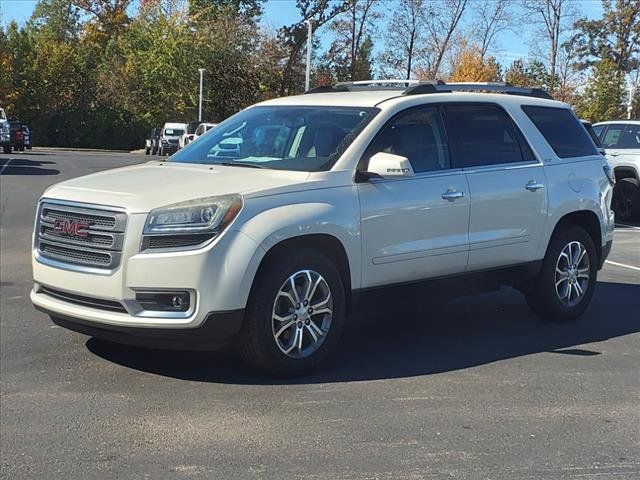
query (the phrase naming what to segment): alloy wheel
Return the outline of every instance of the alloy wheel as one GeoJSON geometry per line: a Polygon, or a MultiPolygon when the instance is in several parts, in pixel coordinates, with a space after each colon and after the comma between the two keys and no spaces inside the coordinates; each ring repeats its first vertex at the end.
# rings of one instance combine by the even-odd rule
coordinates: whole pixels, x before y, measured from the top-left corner
{"type": "Polygon", "coordinates": [[[585,246],[580,241],[571,241],[562,250],[556,262],[555,275],[555,287],[557,295],[561,303],[567,307],[572,307],[576,305],[581,301],[589,287],[590,271],[590,260],[585,246]]]}
{"type": "Polygon", "coordinates": [[[322,275],[312,270],[302,270],[293,274],[283,283],[278,292],[275,299],[272,312],[272,327],[273,337],[280,351],[289,357],[298,359],[305,358],[311,355],[322,345],[330,329],[333,315],[333,300],[329,285],[322,275]]]}

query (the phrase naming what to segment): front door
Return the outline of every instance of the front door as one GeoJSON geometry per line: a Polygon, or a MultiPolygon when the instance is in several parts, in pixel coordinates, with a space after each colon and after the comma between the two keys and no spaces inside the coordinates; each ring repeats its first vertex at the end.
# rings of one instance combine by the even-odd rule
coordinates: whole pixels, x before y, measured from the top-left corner
{"type": "Polygon", "coordinates": [[[464,272],[467,264],[469,209],[470,204],[468,183],[464,171],[451,169],[449,150],[439,109],[432,106],[421,106],[408,109],[394,116],[380,132],[367,150],[362,168],[366,168],[366,159],[375,153],[385,152],[408,157],[416,177],[396,179],[373,179],[357,185],[361,207],[361,225],[363,252],[363,288],[411,281],[464,272]]]}

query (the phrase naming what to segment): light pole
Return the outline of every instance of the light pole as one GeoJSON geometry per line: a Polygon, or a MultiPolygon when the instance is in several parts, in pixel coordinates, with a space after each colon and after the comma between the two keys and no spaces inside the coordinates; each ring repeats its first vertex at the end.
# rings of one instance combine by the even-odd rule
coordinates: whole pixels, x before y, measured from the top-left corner
{"type": "Polygon", "coordinates": [[[205,70],[204,68],[199,68],[198,71],[199,71],[200,79],[199,100],[199,110],[198,121],[202,122],[202,112],[203,90],[203,74],[205,70]]]}
{"type": "Polygon", "coordinates": [[[307,19],[303,22],[308,26],[307,43],[306,61],[305,84],[305,91],[308,91],[310,88],[310,76],[311,60],[312,38],[312,25],[311,21],[307,19]]]}

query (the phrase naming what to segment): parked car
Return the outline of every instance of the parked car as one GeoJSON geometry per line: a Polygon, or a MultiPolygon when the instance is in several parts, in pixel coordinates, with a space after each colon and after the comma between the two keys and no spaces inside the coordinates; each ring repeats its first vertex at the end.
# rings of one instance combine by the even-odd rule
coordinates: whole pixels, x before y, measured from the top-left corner
{"type": "Polygon", "coordinates": [[[161,134],[158,153],[161,156],[170,155],[179,150],[179,141],[186,130],[186,124],[182,123],[173,123],[169,122],[164,124],[161,134]]]}
{"type": "MultiPolygon", "coordinates": [[[[241,111],[168,159],[77,178],[50,187],[38,203],[34,238],[32,303],[65,328],[117,342],[181,349],[213,349],[234,343],[247,364],[273,375],[290,376],[309,372],[334,352],[349,314],[389,290],[400,302],[402,285],[414,284],[425,293],[444,288],[453,295],[513,285],[523,293],[529,306],[543,321],[573,321],[586,310],[594,293],[598,271],[609,254],[615,228],[611,202],[613,173],[568,105],[551,99],[544,91],[493,84],[456,84],[389,80],[349,83],[313,90],[303,95],[271,100],[241,111]]],[[[399,317],[389,317],[400,328],[408,328],[399,317]]]]}
{"type": "Polygon", "coordinates": [[[8,119],[5,110],[2,108],[0,108],[0,145],[2,148],[4,154],[10,154],[12,150],[11,144],[10,131],[10,127],[8,119]]]}
{"type": "Polygon", "coordinates": [[[147,155],[152,154],[150,155],[155,155],[159,148],[160,138],[162,129],[158,127],[152,129],[149,135],[145,142],[145,154],[147,155]]]}
{"type": "Polygon", "coordinates": [[[24,151],[25,149],[24,136],[22,126],[22,124],[19,120],[15,119],[9,121],[10,129],[10,141],[12,148],[16,151],[24,151]]]}
{"type": "Polygon", "coordinates": [[[200,123],[199,121],[193,121],[186,124],[186,128],[185,132],[182,136],[179,141],[179,148],[184,148],[188,143],[194,139],[194,134],[196,130],[200,123]]]}
{"type": "Polygon", "coordinates": [[[596,123],[593,127],[605,150],[606,156],[615,174],[616,182],[613,198],[612,207],[616,214],[616,219],[624,222],[640,219],[640,120],[621,120],[596,123]]]}
{"type": "Polygon", "coordinates": [[[192,141],[195,140],[211,129],[218,124],[214,123],[200,123],[196,129],[192,141]]]}
{"type": "Polygon", "coordinates": [[[22,130],[24,142],[26,149],[30,150],[32,149],[32,145],[31,134],[29,127],[26,125],[22,125],[22,130]]]}

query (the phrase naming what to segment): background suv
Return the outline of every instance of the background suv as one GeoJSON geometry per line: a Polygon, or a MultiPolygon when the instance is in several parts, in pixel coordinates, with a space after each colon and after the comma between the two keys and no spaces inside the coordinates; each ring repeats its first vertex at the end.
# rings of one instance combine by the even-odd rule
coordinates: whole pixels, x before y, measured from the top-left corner
{"type": "Polygon", "coordinates": [[[167,160],[102,172],[57,184],[45,192],[38,206],[33,254],[34,286],[30,299],[60,326],[117,342],[194,349],[212,349],[233,342],[247,363],[276,376],[298,375],[315,367],[335,349],[349,313],[393,287],[418,284],[421,298],[445,284],[449,292],[483,291],[510,284],[523,292],[529,306],[545,321],[575,320],[589,305],[598,273],[611,247],[614,224],[610,209],[613,173],[568,105],[547,99],[544,92],[501,85],[467,85],[430,82],[388,81],[344,84],[317,89],[304,95],[271,100],[237,113],[167,160]]]}
{"type": "Polygon", "coordinates": [[[593,125],[594,130],[600,139],[605,151],[608,160],[615,173],[616,181],[612,204],[617,219],[621,221],[628,221],[640,219],[640,120],[622,120],[618,121],[603,122],[593,125]]]}
{"type": "Polygon", "coordinates": [[[158,155],[162,156],[174,154],[179,148],[179,142],[186,129],[186,124],[182,123],[174,123],[168,122],[163,126],[159,142],[159,146],[158,155]]]}

